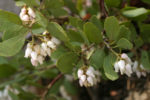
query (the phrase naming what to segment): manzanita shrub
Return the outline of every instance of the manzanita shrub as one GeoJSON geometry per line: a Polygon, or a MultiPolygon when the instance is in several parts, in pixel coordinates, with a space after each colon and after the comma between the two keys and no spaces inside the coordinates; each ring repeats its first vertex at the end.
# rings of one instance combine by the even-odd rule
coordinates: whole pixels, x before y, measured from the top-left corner
{"type": "Polygon", "coordinates": [[[139,6],[137,7],[132,5],[132,0],[20,0],[16,0],[16,5],[21,8],[20,14],[18,15],[8,11],[0,10],[0,32],[2,33],[0,45],[0,76],[1,80],[0,87],[1,88],[0,97],[3,100],[72,100],[71,94],[75,96],[79,95],[80,87],[92,88],[108,80],[114,81],[124,76],[128,79],[133,77],[139,79],[148,75],[150,68],[150,44],[150,20],[149,16],[150,12],[150,4],[149,0],[133,0],[137,2],[140,1],[144,6],[139,6]]]}

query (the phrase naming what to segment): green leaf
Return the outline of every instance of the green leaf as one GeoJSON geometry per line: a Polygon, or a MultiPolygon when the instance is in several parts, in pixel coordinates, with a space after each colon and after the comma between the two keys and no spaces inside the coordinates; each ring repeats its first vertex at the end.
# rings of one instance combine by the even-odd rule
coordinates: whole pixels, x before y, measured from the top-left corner
{"type": "Polygon", "coordinates": [[[25,39],[25,35],[21,35],[23,34],[19,35],[4,41],[0,43],[0,56],[4,56],[9,57],[7,56],[12,56],[19,52],[24,44],[25,39]]]}
{"type": "Polygon", "coordinates": [[[104,60],[103,69],[104,67],[104,72],[107,78],[111,80],[115,80],[118,79],[118,74],[115,72],[113,67],[115,59],[114,61],[114,55],[109,55],[105,57],[104,60]]]}
{"type": "Polygon", "coordinates": [[[75,53],[69,52],[65,54],[60,57],[57,62],[57,66],[60,71],[64,73],[68,73],[71,72],[76,63],[78,59],[78,57],[75,53]]]}
{"type": "Polygon", "coordinates": [[[88,21],[85,25],[84,23],[84,32],[89,40],[89,41],[94,43],[98,43],[102,42],[102,36],[100,31],[93,23],[89,22],[88,21]]]}
{"type": "Polygon", "coordinates": [[[133,48],[133,44],[131,42],[124,38],[122,38],[117,42],[117,46],[124,49],[132,49],[133,48]]]}
{"type": "Polygon", "coordinates": [[[0,64],[7,64],[8,62],[6,58],[2,57],[0,57],[0,64]]]}
{"type": "Polygon", "coordinates": [[[108,5],[110,7],[118,7],[120,5],[121,1],[122,0],[105,0],[107,6],[108,5]]]}
{"type": "MultiPolygon", "coordinates": [[[[12,26],[8,27],[10,28],[7,27],[6,31],[5,29],[4,31],[2,39],[5,40],[7,40],[14,37],[19,35],[26,34],[26,33],[28,29],[23,27],[24,26],[14,25],[12,26]]],[[[8,24],[10,25],[12,24],[8,24]]]]}
{"type": "Polygon", "coordinates": [[[50,9],[54,9],[63,7],[63,3],[64,5],[63,0],[44,0],[45,7],[50,9]]]}
{"type": "Polygon", "coordinates": [[[44,32],[45,30],[42,26],[37,23],[36,23],[32,25],[32,33],[35,34],[40,34],[44,32]]]}
{"type": "Polygon", "coordinates": [[[71,0],[64,0],[64,4],[74,13],[78,13],[77,8],[76,10],[75,3],[71,0]]]}
{"type": "Polygon", "coordinates": [[[25,5],[27,5],[22,1],[16,1],[15,4],[16,2],[16,6],[20,6],[21,7],[25,5]]]}
{"type": "Polygon", "coordinates": [[[54,22],[49,22],[51,23],[48,23],[47,29],[50,33],[51,34],[59,39],[63,41],[68,41],[68,38],[65,31],[64,30],[60,25],[54,22]]]}
{"type": "Polygon", "coordinates": [[[25,5],[32,6],[38,6],[39,5],[37,1],[38,0],[20,0],[23,1],[25,3],[27,4],[25,5]]]}
{"type": "Polygon", "coordinates": [[[0,78],[4,78],[8,77],[12,75],[16,72],[16,69],[10,65],[6,64],[1,64],[0,67],[0,78]]]}
{"type": "Polygon", "coordinates": [[[42,15],[43,14],[37,11],[36,14],[36,20],[39,24],[40,25],[44,27],[42,28],[46,28],[48,24],[48,20],[42,15]]]}
{"type": "Polygon", "coordinates": [[[58,47],[57,48],[53,53],[52,51],[51,57],[55,59],[57,59],[61,56],[67,52],[67,51],[64,47],[60,46],[58,47]]]}
{"type": "Polygon", "coordinates": [[[150,61],[149,57],[148,52],[143,50],[141,56],[142,54],[141,59],[141,63],[144,67],[146,70],[150,70],[150,61]]]}
{"type": "Polygon", "coordinates": [[[62,8],[54,8],[56,9],[52,9],[50,10],[52,14],[56,17],[59,17],[64,16],[68,14],[66,10],[62,8]]]}
{"type": "Polygon", "coordinates": [[[150,0],[141,0],[145,3],[150,4],[150,0]]]}
{"type": "Polygon", "coordinates": [[[131,32],[128,28],[123,25],[121,25],[120,28],[118,39],[119,40],[121,38],[125,38],[129,40],[130,40],[131,36],[130,38],[131,34],[131,32]]]}
{"type": "Polygon", "coordinates": [[[20,25],[22,24],[22,22],[18,16],[18,15],[15,14],[10,12],[5,11],[0,9],[0,21],[1,25],[4,23],[12,23],[20,25]]]}
{"type": "Polygon", "coordinates": [[[148,13],[147,9],[143,8],[127,8],[122,10],[122,14],[126,17],[131,18],[139,17],[140,16],[148,13]]]}
{"type": "Polygon", "coordinates": [[[91,22],[96,25],[99,30],[102,31],[103,29],[103,24],[95,15],[90,18],[90,22],[91,22]]]}
{"type": "Polygon", "coordinates": [[[83,39],[79,32],[73,31],[74,30],[69,30],[67,33],[68,36],[71,42],[80,42],[81,43],[85,41],[83,39]]]}
{"type": "Polygon", "coordinates": [[[96,69],[102,68],[105,55],[105,53],[103,49],[97,49],[92,55],[90,59],[90,64],[96,68],[98,68],[96,69]]]}
{"type": "Polygon", "coordinates": [[[82,29],[83,27],[84,22],[80,19],[79,18],[70,16],[69,19],[70,25],[74,26],[74,27],[82,29]]]}
{"type": "Polygon", "coordinates": [[[77,89],[74,85],[74,84],[66,80],[64,82],[64,86],[67,92],[72,95],[76,95],[77,93],[77,89]]]}
{"type": "Polygon", "coordinates": [[[109,38],[111,40],[116,40],[119,34],[119,30],[120,26],[119,28],[119,23],[116,17],[112,16],[107,18],[106,19],[104,23],[104,28],[106,32],[106,34],[109,38]]]}

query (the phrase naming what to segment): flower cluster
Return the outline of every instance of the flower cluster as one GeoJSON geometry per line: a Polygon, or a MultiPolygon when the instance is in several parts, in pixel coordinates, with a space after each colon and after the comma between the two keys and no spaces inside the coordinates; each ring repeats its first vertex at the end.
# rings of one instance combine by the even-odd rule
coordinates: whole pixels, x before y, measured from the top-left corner
{"type": "Polygon", "coordinates": [[[122,55],[121,53],[121,59],[114,64],[115,71],[118,72],[120,71],[121,75],[126,74],[129,78],[133,72],[132,69],[131,65],[132,67],[132,62],[130,58],[129,58],[127,54],[123,53],[122,55]]]}
{"type": "Polygon", "coordinates": [[[132,62],[131,59],[127,56],[128,55],[124,53],[122,54],[121,55],[121,59],[114,64],[115,71],[118,72],[120,71],[121,75],[125,74],[129,77],[131,77],[131,75],[134,71],[139,79],[141,76],[146,76],[146,71],[141,63],[140,65],[139,62],[136,61],[132,62]]]}
{"type": "Polygon", "coordinates": [[[94,69],[92,66],[88,67],[84,66],[85,67],[80,68],[77,73],[78,75],[80,87],[81,86],[89,87],[95,85],[99,82],[100,82],[100,72],[94,69]]]}
{"type": "Polygon", "coordinates": [[[34,11],[29,7],[24,6],[21,10],[20,15],[21,20],[28,23],[29,22],[34,21],[36,16],[34,11]]]}
{"type": "MultiPolygon", "coordinates": [[[[43,36],[43,40],[44,40],[41,44],[29,43],[28,42],[27,47],[25,53],[25,58],[29,58],[29,57],[31,58],[31,62],[33,66],[38,66],[38,64],[43,64],[43,60],[44,61],[46,56],[51,56],[51,52],[56,49],[56,46],[60,44],[60,41],[54,37],[48,38],[45,36],[43,36]]],[[[47,32],[44,32],[43,35],[47,35],[47,32]]]]}
{"type": "Polygon", "coordinates": [[[135,61],[133,65],[133,73],[134,71],[139,79],[141,76],[146,76],[146,71],[143,66],[143,65],[138,63],[138,61],[135,61]]]}

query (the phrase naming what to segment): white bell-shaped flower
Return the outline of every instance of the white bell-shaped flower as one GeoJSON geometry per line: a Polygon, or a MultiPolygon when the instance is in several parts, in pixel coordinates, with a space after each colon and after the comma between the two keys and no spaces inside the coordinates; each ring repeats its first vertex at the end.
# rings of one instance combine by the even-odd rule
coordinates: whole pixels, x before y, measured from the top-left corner
{"type": "Polygon", "coordinates": [[[79,69],[77,73],[78,77],[81,77],[83,74],[83,70],[79,69]]]}
{"type": "Polygon", "coordinates": [[[31,58],[34,60],[36,60],[38,55],[37,54],[35,51],[32,51],[31,54],[31,58]]]}
{"type": "Polygon", "coordinates": [[[25,56],[23,57],[27,58],[31,55],[32,49],[31,48],[27,48],[25,52],[25,56]]]}
{"type": "Polygon", "coordinates": [[[38,61],[31,58],[31,62],[33,66],[38,66],[38,61]]]}
{"type": "Polygon", "coordinates": [[[52,41],[48,41],[47,44],[50,48],[55,49],[56,47],[56,46],[52,41]]]}

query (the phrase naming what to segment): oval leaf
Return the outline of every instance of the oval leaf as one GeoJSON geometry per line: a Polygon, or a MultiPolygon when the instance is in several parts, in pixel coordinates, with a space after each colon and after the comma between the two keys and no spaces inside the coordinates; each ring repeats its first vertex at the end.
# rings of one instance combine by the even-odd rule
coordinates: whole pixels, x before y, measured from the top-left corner
{"type": "Polygon", "coordinates": [[[110,38],[108,39],[113,40],[117,39],[117,38],[119,34],[119,23],[117,19],[118,18],[116,18],[113,16],[106,18],[105,22],[104,23],[104,28],[106,32],[106,35],[110,38]]]}
{"type": "MultiPolygon", "coordinates": [[[[104,72],[107,78],[111,80],[115,80],[118,79],[118,75],[114,70],[112,60],[113,62],[112,58],[113,59],[115,58],[111,55],[107,56],[104,58],[104,65],[103,63],[104,72]]],[[[115,61],[116,60],[114,60],[114,61],[115,61]]]]}
{"type": "Polygon", "coordinates": [[[133,44],[131,42],[124,38],[122,38],[117,42],[117,46],[124,49],[132,49],[133,48],[133,44]]]}
{"type": "Polygon", "coordinates": [[[54,22],[50,22],[47,27],[47,29],[50,33],[51,34],[56,37],[63,41],[68,41],[68,38],[65,31],[64,30],[60,25],[54,22]]]}
{"type": "Polygon", "coordinates": [[[94,43],[98,43],[102,42],[102,36],[100,31],[93,23],[89,22],[88,21],[85,25],[84,23],[84,31],[86,35],[90,42],[94,43]]]}
{"type": "Polygon", "coordinates": [[[74,53],[70,52],[68,53],[67,53],[61,56],[57,62],[57,66],[61,72],[66,73],[67,73],[71,72],[76,63],[78,59],[78,56],[74,53]]]}

